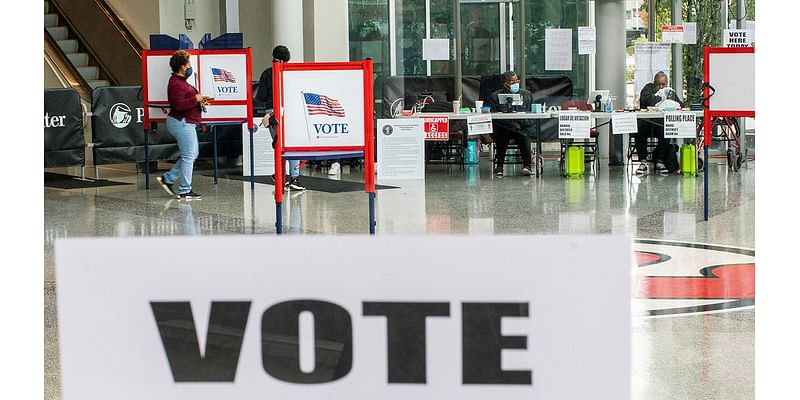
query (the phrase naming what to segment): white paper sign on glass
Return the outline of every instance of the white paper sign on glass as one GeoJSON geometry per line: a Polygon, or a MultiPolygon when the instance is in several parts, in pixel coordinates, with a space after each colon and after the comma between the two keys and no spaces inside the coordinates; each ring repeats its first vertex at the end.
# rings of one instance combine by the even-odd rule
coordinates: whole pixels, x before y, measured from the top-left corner
{"type": "Polygon", "coordinates": [[[582,55],[585,54],[595,54],[596,48],[596,27],[578,27],[578,54],[582,55]]]}
{"type": "Polygon", "coordinates": [[[637,97],[645,85],[653,81],[655,74],[660,71],[664,72],[669,76],[671,71],[670,66],[670,61],[671,45],[667,44],[648,42],[638,43],[634,44],[635,58],[634,83],[634,90],[637,97]]]}
{"type": "Polygon", "coordinates": [[[612,114],[611,123],[612,121],[612,130],[613,134],[632,134],[638,132],[637,117],[635,113],[616,112],[612,114]]]}
{"type": "Polygon", "coordinates": [[[423,60],[450,60],[450,43],[449,39],[423,39],[422,44],[423,60]]]}
{"type": "Polygon", "coordinates": [[[557,70],[568,71],[572,70],[572,29],[545,29],[545,70],[557,70]]]}
{"type": "Polygon", "coordinates": [[[750,43],[756,42],[755,41],[755,21],[751,21],[747,20],[745,25],[748,32],[748,39],[750,43]]]}
{"type": "Polygon", "coordinates": [[[591,120],[591,112],[575,111],[563,111],[558,114],[559,122],[559,139],[568,139],[572,138],[577,139],[586,138],[590,138],[591,120]]]}
{"type": "Polygon", "coordinates": [[[421,119],[378,119],[377,124],[378,131],[377,138],[377,148],[378,152],[377,163],[377,176],[379,180],[401,179],[399,180],[409,179],[420,180],[425,178],[424,157],[425,142],[424,123],[421,119]]]}
{"type": "MultiPolygon", "coordinates": [[[[260,126],[262,118],[253,118],[253,126],[258,129],[253,135],[253,140],[254,166],[255,176],[265,176],[274,174],[274,150],[272,147],[272,138],[268,127],[260,126]]],[[[243,158],[243,176],[251,176],[250,171],[250,135],[246,124],[242,124],[242,138],[243,148],[242,152],[243,158]]]]}
{"type": "Polygon", "coordinates": [[[363,71],[359,70],[313,71],[283,71],[284,148],[303,147],[364,146],[364,108],[363,71]]]}
{"type": "Polygon", "coordinates": [[[696,138],[696,115],[691,112],[664,112],[664,138],[696,138]]]}
{"type": "Polygon", "coordinates": [[[402,400],[478,399],[630,399],[632,245],[629,237],[597,236],[476,236],[290,237],[219,236],[128,239],[68,239],[55,242],[62,394],[65,400],[251,399],[262,397],[297,400],[317,398],[402,400]],[[511,252],[442,252],[447,248],[526,248],[526,254],[511,252]],[[285,268],[299,254],[303,254],[303,268],[285,268]],[[162,256],[181,248],[181,263],[162,256]],[[531,267],[529,254],[536,254],[535,268],[531,267]]]}
{"type": "Polygon", "coordinates": [[[493,132],[492,123],[492,118],[490,114],[481,115],[471,116],[467,117],[468,131],[468,135],[490,134],[493,132]]]}

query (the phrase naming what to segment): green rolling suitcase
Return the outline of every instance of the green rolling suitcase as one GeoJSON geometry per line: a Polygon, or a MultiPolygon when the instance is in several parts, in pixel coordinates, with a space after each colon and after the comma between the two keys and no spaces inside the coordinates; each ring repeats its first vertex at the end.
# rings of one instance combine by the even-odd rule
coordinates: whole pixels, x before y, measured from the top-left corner
{"type": "Polygon", "coordinates": [[[680,151],[680,160],[681,174],[685,176],[697,176],[697,157],[696,148],[694,144],[686,144],[681,146],[680,151]]]}
{"type": "Polygon", "coordinates": [[[584,148],[579,146],[568,146],[566,152],[566,176],[570,177],[574,177],[583,176],[585,168],[584,153],[584,148]]]}

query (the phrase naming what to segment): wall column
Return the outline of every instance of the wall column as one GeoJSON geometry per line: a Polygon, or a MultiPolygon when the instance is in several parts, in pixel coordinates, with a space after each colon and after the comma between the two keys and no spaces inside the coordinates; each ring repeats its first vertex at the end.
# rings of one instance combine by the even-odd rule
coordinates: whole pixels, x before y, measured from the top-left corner
{"type": "Polygon", "coordinates": [[[274,45],[283,45],[289,48],[291,55],[291,62],[301,62],[305,61],[304,54],[304,41],[303,28],[304,24],[303,5],[303,1],[293,0],[273,0],[273,7],[272,20],[274,45]]]}
{"type": "MultiPolygon", "coordinates": [[[[614,109],[621,109],[625,107],[626,93],[626,72],[625,0],[597,0],[595,5],[597,38],[596,47],[596,89],[609,89],[612,96],[615,96],[614,109]]],[[[610,135],[610,130],[608,125],[599,129],[598,148],[600,158],[608,159],[609,165],[623,165],[623,135],[610,135]]]]}

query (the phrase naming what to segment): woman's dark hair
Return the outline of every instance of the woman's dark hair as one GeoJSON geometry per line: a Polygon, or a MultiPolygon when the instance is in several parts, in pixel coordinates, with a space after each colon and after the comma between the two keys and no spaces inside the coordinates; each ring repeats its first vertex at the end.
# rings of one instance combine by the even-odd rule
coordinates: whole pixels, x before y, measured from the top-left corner
{"type": "Polygon", "coordinates": [[[284,62],[288,62],[290,59],[290,54],[289,49],[285,46],[282,45],[278,45],[273,49],[272,54],[273,60],[279,60],[284,62]]]}
{"type": "Polygon", "coordinates": [[[173,73],[179,72],[182,66],[186,64],[189,60],[189,55],[186,51],[178,50],[172,55],[170,59],[170,63],[169,63],[173,73]]]}

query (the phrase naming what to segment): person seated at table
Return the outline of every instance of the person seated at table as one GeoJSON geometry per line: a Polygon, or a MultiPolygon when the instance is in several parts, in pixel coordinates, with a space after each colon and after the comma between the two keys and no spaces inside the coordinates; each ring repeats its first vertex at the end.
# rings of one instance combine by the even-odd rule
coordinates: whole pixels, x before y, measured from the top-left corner
{"type": "MultiPolygon", "coordinates": [[[[531,137],[534,133],[534,124],[532,119],[493,119],[492,124],[493,130],[492,137],[496,145],[496,149],[494,173],[499,176],[503,176],[503,170],[506,152],[509,142],[513,139],[520,149],[523,163],[521,174],[525,176],[532,175],[531,137]]],[[[514,71],[507,71],[500,76],[504,87],[488,96],[484,105],[490,108],[492,112],[518,111],[522,112],[530,110],[533,100],[532,93],[520,87],[520,81],[514,71]],[[520,94],[523,105],[515,105],[501,104],[499,100],[499,94],[520,94]],[[513,107],[509,111],[508,107],[513,107]]]]}
{"type": "MultiPolygon", "coordinates": [[[[660,173],[668,173],[670,172],[663,162],[666,156],[663,152],[670,151],[671,147],[669,139],[664,139],[664,133],[663,126],[655,124],[640,118],[637,122],[638,128],[638,132],[635,136],[635,144],[638,157],[641,163],[636,172],[640,174],[646,173],[648,169],[646,161],[648,155],[647,142],[649,137],[656,137],[659,143],[653,152],[653,160],[655,164],[656,171],[660,173]]],[[[677,102],[682,108],[682,103],[673,89],[668,86],[668,77],[662,70],[654,75],[654,81],[645,85],[641,91],[639,100],[641,109],[645,110],[649,107],[654,107],[660,104],[666,100],[671,100],[677,102]]]]}

